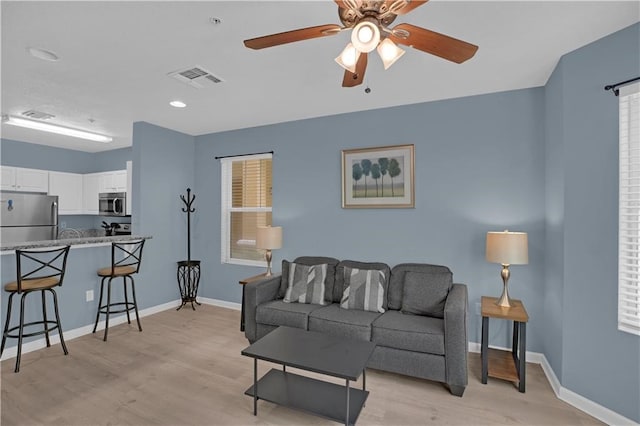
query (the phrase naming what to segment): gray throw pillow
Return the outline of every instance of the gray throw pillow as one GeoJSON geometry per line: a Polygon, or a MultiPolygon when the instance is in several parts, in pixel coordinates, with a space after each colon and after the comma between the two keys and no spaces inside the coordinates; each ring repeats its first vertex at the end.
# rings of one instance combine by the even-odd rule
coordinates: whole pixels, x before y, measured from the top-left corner
{"type": "Polygon", "coordinates": [[[440,273],[430,273],[407,271],[404,278],[404,283],[401,312],[405,313],[429,316],[439,318],[444,318],[444,309],[447,296],[452,284],[452,279],[450,274],[440,273]]]}
{"type": "Polygon", "coordinates": [[[289,263],[288,268],[288,286],[283,301],[289,303],[300,303],[325,305],[325,281],[327,270],[327,264],[315,265],[311,266],[293,263],[289,263]]]}
{"type": "Polygon", "coordinates": [[[340,303],[340,307],[346,309],[356,309],[374,312],[384,313],[386,311],[382,308],[384,297],[384,288],[385,276],[384,271],[371,269],[369,270],[346,267],[344,267],[344,289],[342,298],[340,303]]]}

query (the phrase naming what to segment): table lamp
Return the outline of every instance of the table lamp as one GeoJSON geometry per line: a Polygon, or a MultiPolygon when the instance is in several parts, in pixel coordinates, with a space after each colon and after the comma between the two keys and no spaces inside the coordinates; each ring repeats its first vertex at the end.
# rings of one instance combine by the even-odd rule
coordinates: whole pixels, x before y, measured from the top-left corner
{"type": "Polygon", "coordinates": [[[501,274],[503,282],[503,292],[496,304],[502,307],[508,308],[512,306],[508,292],[508,282],[510,275],[509,266],[513,264],[528,264],[528,240],[527,233],[521,232],[510,232],[506,230],[503,232],[488,232],[486,238],[486,261],[501,264],[502,268],[501,274]]]}
{"type": "Polygon", "coordinates": [[[282,227],[260,226],[257,227],[256,242],[256,247],[259,249],[266,249],[266,253],[267,269],[266,276],[271,276],[272,274],[271,268],[272,254],[271,249],[278,249],[282,247],[282,227]]]}

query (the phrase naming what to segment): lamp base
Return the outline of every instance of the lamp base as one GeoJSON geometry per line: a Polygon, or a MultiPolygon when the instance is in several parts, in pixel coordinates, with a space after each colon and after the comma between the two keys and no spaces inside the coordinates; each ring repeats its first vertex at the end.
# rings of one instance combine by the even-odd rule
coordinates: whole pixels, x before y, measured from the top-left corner
{"type": "Polygon", "coordinates": [[[266,251],[266,255],[265,255],[267,263],[267,270],[265,274],[265,276],[269,277],[272,276],[271,264],[272,258],[272,254],[271,250],[267,249],[266,251]]]}
{"type": "Polygon", "coordinates": [[[496,305],[500,306],[504,308],[510,308],[512,305],[508,292],[508,282],[510,275],[509,264],[502,264],[502,268],[501,275],[503,282],[503,291],[500,297],[496,302],[496,305]]]}

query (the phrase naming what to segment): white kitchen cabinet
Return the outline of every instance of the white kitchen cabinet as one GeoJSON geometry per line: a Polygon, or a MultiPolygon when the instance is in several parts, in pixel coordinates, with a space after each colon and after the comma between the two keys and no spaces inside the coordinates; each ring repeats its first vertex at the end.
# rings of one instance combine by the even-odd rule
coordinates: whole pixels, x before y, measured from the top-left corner
{"type": "Polygon", "coordinates": [[[15,167],[1,166],[2,171],[1,178],[1,189],[4,190],[31,192],[37,192],[48,193],[48,186],[49,172],[45,170],[23,168],[15,167]]]}
{"type": "Polygon", "coordinates": [[[59,215],[74,215],[83,213],[83,175],[79,174],[62,172],[55,172],[51,171],[49,174],[49,195],[58,195],[58,211],[59,215]]]}
{"type": "Polygon", "coordinates": [[[126,192],[127,188],[127,170],[119,170],[117,171],[105,172],[101,174],[99,185],[99,192],[126,192]]]}
{"type": "Polygon", "coordinates": [[[16,184],[16,167],[0,166],[1,173],[1,177],[0,188],[3,190],[15,190],[16,184]]]}
{"type": "Polygon", "coordinates": [[[99,184],[102,173],[94,173],[90,174],[85,174],[82,176],[83,188],[83,207],[82,205],[83,214],[95,215],[99,215],[99,204],[98,200],[99,194],[99,184]]]}

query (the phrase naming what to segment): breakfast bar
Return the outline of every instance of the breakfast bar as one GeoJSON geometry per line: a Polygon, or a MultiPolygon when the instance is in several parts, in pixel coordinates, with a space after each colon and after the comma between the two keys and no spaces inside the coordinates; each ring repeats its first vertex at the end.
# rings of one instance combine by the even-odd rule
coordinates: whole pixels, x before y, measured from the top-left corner
{"type": "Polygon", "coordinates": [[[15,254],[15,250],[19,250],[34,249],[70,245],[72,249],[81,248],[88,248],[104,246],[110,246],[113,241],[127,241],[153,238],[150,236],[128,235],[120,235],[118,236],[94,236],[48,240],[11,243],[2,243],[0,246],[0,255],[4,255],[15,254]]]}
{"type": "MultiPolygon", "coordinates": [[[[16,280],[16,250],[43,249],[69,245],[70,249],[63,284],[60,288],[56,289],[58,295],[62,327],[66,340],[91,332],[96,316],[98,302],[97,297],[100,287],[100,278],[95,272],[111,262],[111,246],[114,241],[122,242],[152,239],[150,235],[120,235],[118,236],[93,236],[24,242],[11,242],[0,244],[0,253],[2,284],[16,280]]],[[[42,317],[42,308],[40,303],[35,303],[35,297],[33,301],[27,299],[25,309],[25,322],[42,317]]],[[[138,299],[144,304],[144,294],[154,289],[145,288],[144,267],[141,269],[138,299]]],[[[14,355],[16,343],[14,339],[9,339],[2,358],[5,359],[14,355]]],[[[33,339],[25,339],[25,343],[38,347],[45,346],[43,339],[37,340],[33,339]]],[[[2,312],[6,312],[8,299],[3,293],[2,302],[2,312]]],[[[0,319],[3,330],[5,321],[4,314],[0,319]]]]}

